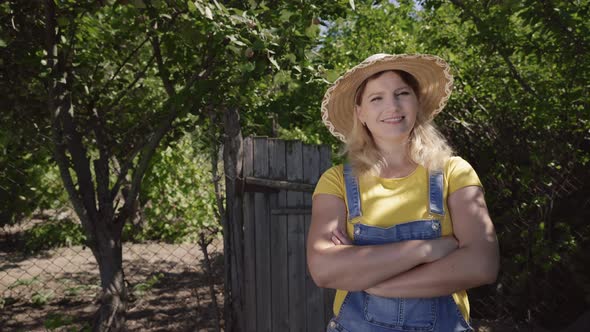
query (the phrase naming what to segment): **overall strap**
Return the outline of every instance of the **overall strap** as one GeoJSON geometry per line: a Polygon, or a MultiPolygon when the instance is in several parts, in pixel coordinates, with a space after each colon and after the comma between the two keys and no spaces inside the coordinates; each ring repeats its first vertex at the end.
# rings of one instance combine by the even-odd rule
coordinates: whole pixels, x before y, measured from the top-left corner
{"type": "Polygon", "coordinates": [[[343,165],[344,171],[343,169],[344,180],[346,191],[346,195],[348,210],[348,219],[349,221],[353,219],[362,215],[361,210],[360,191],[359,193],[358,179],[354,176],[352,168],[348,162],[343,165]]]}
{"type": "Polygon", "coordinates": [[[429,210],[430,214],[435,214],[439,215],[444,216],[443,190],[444,182],[444,177],[443,172],[439,170],[429,171],[429,210]]]}

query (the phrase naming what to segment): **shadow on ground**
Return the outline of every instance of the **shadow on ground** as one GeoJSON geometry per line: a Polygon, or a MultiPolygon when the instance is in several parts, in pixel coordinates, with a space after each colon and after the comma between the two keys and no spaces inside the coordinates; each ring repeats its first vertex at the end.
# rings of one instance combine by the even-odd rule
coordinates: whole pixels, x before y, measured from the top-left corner
{"type": "MultiPolygon", "coordinates": [[[[126,245],[129,250],[124,265],[130,299],[127,312],[128,331],[214,331],[216,312],[220,315],[223,304],[223,257],[220,248],[213,248],[210,255],[213,276],[209,276],[204,272],[202,254],[196,245],[175,245],[158,243],[146,245],[126,245]],[[213,284],[218,307],[214,307],[209,287],[210,279],[213,284]]],[[[52,328],[57,328],[78,331],[90,326],[97,307],[97,295],[99,280],[95,261],[88,259],[88,252],[83,255],[75,249],[49,251],[34,257],[24,258],[5,251],[3,254],[14,258],[3,262],[0,272],[0,304],[0,325],[3,331],[45,331],[52,328]],[[55,268],[57,260],[66,264],[55,268]]]]}

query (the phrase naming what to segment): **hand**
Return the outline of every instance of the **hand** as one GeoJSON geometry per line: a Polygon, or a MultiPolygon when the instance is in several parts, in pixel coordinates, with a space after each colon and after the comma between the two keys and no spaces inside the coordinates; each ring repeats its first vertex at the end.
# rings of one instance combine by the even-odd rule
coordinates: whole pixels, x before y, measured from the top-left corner
{"type": "Polygon", "coordinates": [[[337,229],[332,232],[332,236],[331,239],[335,246],[336,245],[352,245],[352,242],[346,233],[339,229],[337,229]]]}
{"type": "Polygon", "coordinates": [[[426,255],[426,262],[429,263],[437,260],[442,258],[446,256],[458,248],[458,242],[454,236],[445,236],[432,240],[428,241],[426,246],[427,250],[426,255]]]}

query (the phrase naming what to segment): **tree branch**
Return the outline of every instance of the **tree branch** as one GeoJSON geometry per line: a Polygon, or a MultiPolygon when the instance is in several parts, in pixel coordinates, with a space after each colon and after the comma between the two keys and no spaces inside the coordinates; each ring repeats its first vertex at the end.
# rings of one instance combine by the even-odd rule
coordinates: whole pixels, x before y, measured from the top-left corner
{"type": "Polygon", "coordinates": [[[109,190],[110,176],[109,164],[110,156],[108,145],[108,136],[104,122],[103,124],[104,115],[102,111],[95,109],[93,111],[94,118],[93,129],[96,138],[99,151],[99,158],[93,162],[95,172],[97,188],[98,202],[99,213],[104,220],[112,220],[113,212],[113,199],[111,198],[109,190]]]}
{"type": "MultiPolygon", "coordinates": [[[[513,77],[521,86],[526,92],[532,95],[536,98],[540,100],[539,96],[536,92],[526,81],[520,74],[506,53],[506,46],[498,43],[498,38],[493,39],[488,41],[492,47],[502,58],[506,63],[513,77]]],[[[485,23],[476,15],[460,0],[450,0],[453,4],[467,13],[471,18],[474,22],[479,31],[485,30],[485,23]]]]}
{"type": "Polygon", "coordinates": [[[131,187],[125,198],[125,202],[117,218],[117,223],[122,226],[129,216],[131,216],[133,212],[134,202],[140,190],[143,177],[155,152],[156,149],[164,135],[170,130],[172,123],[176,118],[178,113],[178,105],[172,105],[171,110],[165,119],[150,138],[148,139],[147,143],[141,152],[139,161],[134,171],[131,183],[131,187]]]}
{"type": "MultiPolygon", "coordinates": [[[[169,78],[169,71],[163,60],[160,47],[159,39],[153,30],[149,30],[150,39],[153,47],[153,54],[156,60],[159,70],[159,74],[169,98],[163,105],[163,109],[168,109],[170,110],[159,126],[142,147],[139,159],[133,173],[129,191],[125,194],[125,202],[119,211],[117,218],[117,222],[121,227],[127,219],[133,214],[134,202],[137,198],[141,187],[143,177],[155,152],[157,147],[162,139],[171,129],[174,121],[180,113],[182,107],[188,99],[194,97],[190,94],[190,90],[196,81],[200,79],[205,79],[209,73],[196,73],[185,85],[178,94],[169,78]]],[[[122,179],[126,174],[127,170],[131,168],[134,158],[130,158],[126,164],[130,167],[124,166],[125,173],[122,172],[117,182],[117,188],[123,180],[122,179]]],[[[154,21],[157,16],[149,1],[145,1],[148,12],[154,21]]],[[[208,53],[205,63],[209,63],[213,58],[208,53]]]]}
{"type": "Polygon", "coordinates": [[[65,93],[65,85],[59,77],[64,75],[63,66],[59,60],[57,43],[58,37],[56,31],[57,25],[55,13],[55,2],[52,0],[45,0],[46,27],[46,41],[47,65],[50,70],[50,81],[48,85],[48,109],[52,118],[52,142],[54,146],[53,155],[58,166],[63,183],[68,195],[81,222],[85,229],[90,241],[93,241],[93,224],[90,219],[88,212],[73,182],[69,169],[69,163],[66,153],[59,115],[61,111],[61,105],[57,105],[65,93]]]}
{"type": "Polygon", "coordinates": [[[214,125],[217,123],[217,114],[213,110],[209,110],[210,121],[209,130],[210,139],[213,143],[210,149],[211,155],[212,181],[214,185],[214,189],[216,198],[217,208],[217,217],[221,224],[226,214],[223,203],[224,199],[220,186],[221,176],[218,175],[219,147],[219,143],[214,125]]]}
{"type": "Polygon", "coordinates": [[[170,73],[168,69],[165,65],[162,57],[160,43],[159,39],[155,31],[157,24],[158,20],[156,15],[155,10],[149,1],[145,1],[146,7],[151,20],[155,22],[152,26],[148,31],[148,37],[151,42],[153,50],[153,55],[155,56],[157,65],[158,67],[159,75],[163,83],[164,87],[166,91],[169,96],[174,96],[176,92],[172,83],[169,78],[170,73]]]}
{"type": "Polygon", "coordinates": [[[136,73],[134,81],[133,81],[126,86],[120,93],[115,100],[110,103],[110,104],[105,108],[110,109],[118,104],[140,79],[144,76],[147,71],[151,66],[154,60],[155,56],[152,56],[148,61],[145,67],[138,73],[136,73]]]}
{"type": "Polygon", "coordinates": [[[133,166],[133,162],[136,157],[142,150],[146,145],[148,141],[146,140],[143,144],[139,144],[128,156],[125,160],[122,167],[121,167],[117,176],[117,179],[111,190],[110,195],[111,199],[115,198],[121,186],[125,180],[128,172],[131,168],[133,166]]]}
{"type": "MultiPolygon", "coordinates": [[[[71,98],[71,93],[65,92],[61,107],[58,106],[56,117],[61,120],[61,124],[63,129],[65,142],[73,164],[73,168],[77,176],[80,195],[85,206],[88,216],[91,220],[95,219],[97,211],[95,194],[91,171],[90,170],[90,161],[87,155],[87,151],[82,142],[82,138],[76,127],[72,114],[73,110],[71,98]]],[[[66,76],[66,82],[69,82],[69,77],[66,76]]]]}
{"type": "MultiPolygon", "coordinates": [[[[121,63],[115,71],[115,72],[95,96],[95,97],[90,104],[95,104],[98,100],[104,93],[110,85],[118,75],[123,68],[131,59],[145,44],[149,39],[149,35],[136,47],[135,47],[121,63]]],[[[136,80],[125,89],[123,95],[114,102],[110,103],[108,109],[120,101],[125,94],[126,94],[127,90],[135,84],[141,76],[137,75],[136,80]]],[[[151,63],[152,60],[150,60],[147,65],[142,72],[143,75],[151,63]]]]}

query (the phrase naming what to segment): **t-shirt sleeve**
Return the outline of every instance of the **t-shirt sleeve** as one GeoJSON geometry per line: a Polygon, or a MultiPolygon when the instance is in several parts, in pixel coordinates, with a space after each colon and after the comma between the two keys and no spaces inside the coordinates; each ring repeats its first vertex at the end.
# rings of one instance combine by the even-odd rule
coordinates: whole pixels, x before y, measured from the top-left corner
{"type": "Polygon", "coordinates": [[[324,172],[320,178],[318,182],[314,191],[313,196],[320,194],[329,194],[337,196],[345,200],[343,173],[342,175],[342,165],[337,165],[339,166],[334,166],[324,172]]]}
{"type": "Polygon", "coordinates": [[[469,186],[476,186],[483,187],[479,178],[477,174],[471,165],[461,157],[452,157],[449,161],[447,168],[448,184],[449,194],[451,194],[459,189],[469,186]]]}

